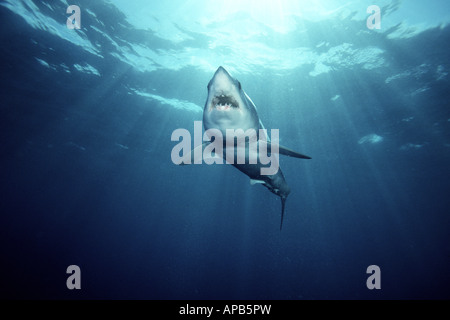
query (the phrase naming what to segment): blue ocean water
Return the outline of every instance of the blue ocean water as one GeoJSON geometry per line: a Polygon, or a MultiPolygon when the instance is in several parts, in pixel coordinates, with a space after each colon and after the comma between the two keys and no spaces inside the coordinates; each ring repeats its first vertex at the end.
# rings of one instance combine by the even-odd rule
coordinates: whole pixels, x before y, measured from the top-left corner
{"type": "Polygon", "coordinates": [[[1,31],[0,142],[1,298],[31,299],[450,299],[450,103],[449,79],[450,7],[449,1],[376,1],[381,10],[380,30],[367,27],[369,1],[145,1],[66,1],[0,0],[1,31]],[[287,201],[283,229],[279,231],[281,200],[260,185],[250,186],[248,177],[229,165],[176,166],[171,162],[172,132],[179,127],[193,132],[194,121],[201,121],[207,84],[220,64],[232,73],[255,103],[265,127],[279,129],[282,144],[312,157],[312,161],[281,157],[281,168],[292,191],[287,201]],[[81,267],[81,291],[66,288],[68,265],[81,267]],[[369,265],[380,266],[381,289],[369,290],[366,285],[369,265]],[[70,5],[80,6],[80,29],[68,29],[66,8],[70,5]]]}

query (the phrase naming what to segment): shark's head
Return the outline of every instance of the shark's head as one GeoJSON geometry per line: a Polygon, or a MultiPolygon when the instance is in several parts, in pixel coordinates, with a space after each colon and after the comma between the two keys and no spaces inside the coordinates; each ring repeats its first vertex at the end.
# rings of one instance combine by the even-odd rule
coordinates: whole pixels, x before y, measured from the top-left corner
{"type": "Polygon", "coordinates": [[[259,126],[259,120],[255,106],[251,100],[243,90],[239,81],[231,76],[223,67],[219,67],[210,81],[208,85],[208,95],[204,109],[203,122],[206,130],[211,129],[219,129],[225,135],[226,129],[241,129],[245,131],[248,129],[253,129],[258,130],[259,126]]]}

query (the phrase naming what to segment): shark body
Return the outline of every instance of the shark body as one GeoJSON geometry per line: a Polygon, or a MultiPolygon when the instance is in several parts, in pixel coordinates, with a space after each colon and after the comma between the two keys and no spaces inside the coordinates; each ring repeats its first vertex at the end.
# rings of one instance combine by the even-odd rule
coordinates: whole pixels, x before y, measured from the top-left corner
{"type": "MultiPolygon", "coordinates": [[[[210,81],[208,85],[208,94],[203,113],[203,124],[207,134],[210,129],[218,130],[225,139],[231,130],[243,132],[245,136],[238,144],[239,137],[224,140],[223,146],[223,150],[233,148],[234,156],[235,160],[239,151],[245,152],[245,161],[236,161],[232,161],[231,164],[249,177],[252,184],[258,183],[264,185],[273,193],[280,197],[282,205],[280,229],[282,228],[286,199],[290,192],[290,188],[287,183],[283,174],[277,163],[277,169],[275,173],[271,174],[262,174],[262,170],[267,169],[268,165],[262,163],[260,151],[261,147],[269,153],[277,153],[276,162],[278,159],[278,153],[292,157],[304,159],[311,159],[311,158],[279,145],[274,142],[271,143],[265,132],[264,126],[260,120],[254,103],[242,88],[241,83],[230,75],[223,67],[219,67],[210,81]],[[256,141],[257,148],[250,148],[249,140],[256,141]],[[253,155],[256,163],[250,161],[253,155]]],[[[206,142],[200,148],[204,148],[210,143],[206,142]]],[[[194,151],[190,153],[194,156],[194,151]]]]}

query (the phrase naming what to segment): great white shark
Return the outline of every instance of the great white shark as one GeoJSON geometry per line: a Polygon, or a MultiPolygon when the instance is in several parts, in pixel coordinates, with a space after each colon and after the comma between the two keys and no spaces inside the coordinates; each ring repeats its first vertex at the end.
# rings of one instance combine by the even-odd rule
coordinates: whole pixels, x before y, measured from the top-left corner
{"type": "MultiPolygon", "coordinates": [[[[273,193],[280,197],[282,204],[280,230],[282,229],[286,198],[290,192],[290,188],[287,183],[282,172],[277,163],[277,170],[271,174],[262,174],[263,170],[268,168],[267,161],[264,165],[261,160],[263,155],[259,153],[261,148],[270,154],[271,152],[302,159],[312,159],[308,156],[304,155],[282,146],[270,140],[258,115],[256,106],[243,89],[240,82],[229,74],[221,65],[217,70],[207,86],[208,94],[203,113],[203,125],[207,133],[213,129],[220,132],[224,138],[222,156],[225,157],[226,150],[231,148],[235,158],[240,150],[245,152],[245,161],[232,161],[231,164],[250,178],[251,184],[259,183],[265,186],[273,193]],[[248,140],[241,140],[235,135],[229,139],[225,139],[230,130],[248,133],[253,132],[255,136],[245,135],[248,140]],[[250,148],[250,142],[253,138],[257,144],[257,148],[250,148]],[[256,162],[250,161],[251,156],[255,153],[256,162]]],[[[185,161],[181,164],[195,163],[195,155],[202,155],[201,151],[208,147],[212,142],[206,142],[198,146],[187,155],[189,161],[185,161]]],[[[230,163],[229,158],[225,160],[230,163]]]]}

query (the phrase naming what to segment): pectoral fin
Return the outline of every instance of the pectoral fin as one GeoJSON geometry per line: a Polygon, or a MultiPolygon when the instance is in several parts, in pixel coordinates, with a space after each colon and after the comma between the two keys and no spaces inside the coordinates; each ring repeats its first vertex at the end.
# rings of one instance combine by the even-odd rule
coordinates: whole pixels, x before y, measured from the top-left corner
{"type": "Polygon", "coordinates": [[[265,182],[261,180],[250,179],[250,183],[251,185],[260,184],[264,184],[265,182]]]}
{"type": "Polygon", "coordinates": [[[284,155],[291,157],[293,157],[303,159],[311,159],[311,157],[304,155],[285,147],[278,144],[276,144],[272,142],[266,142],[267,144],[267,151],[270,152],[271,152],[272,148],[274,148],[278,147],[278,153],[284,155]]]}

